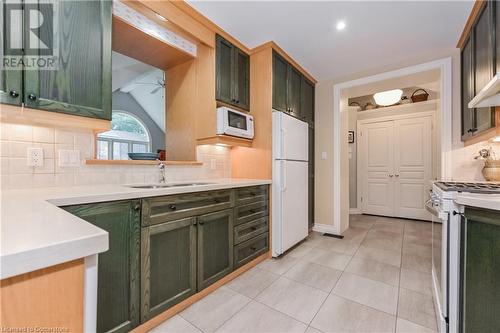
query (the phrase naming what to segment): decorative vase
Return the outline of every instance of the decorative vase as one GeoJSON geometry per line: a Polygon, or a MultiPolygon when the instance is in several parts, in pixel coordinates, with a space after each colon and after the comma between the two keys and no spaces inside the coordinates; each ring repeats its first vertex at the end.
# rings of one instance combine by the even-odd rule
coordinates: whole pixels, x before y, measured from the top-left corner
{"type": "Polygon", "coordinates": [[[482,173],[484,177],[487,181],[500,181],[500,160],[486,159],[485,162],[484,166],[482,170],[482,173]]]}

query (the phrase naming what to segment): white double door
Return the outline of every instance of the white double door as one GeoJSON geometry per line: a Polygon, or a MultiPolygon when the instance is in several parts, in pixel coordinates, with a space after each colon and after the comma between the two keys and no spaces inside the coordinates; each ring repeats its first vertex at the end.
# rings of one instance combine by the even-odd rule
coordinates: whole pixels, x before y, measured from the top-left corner
{"type": "Polygon", "coordinates": [[[387,216],[426,220],[431,219],[425,208],[432,172],[432,116],[361,124],[360,151],[358,158],[361,168],[361,177],[357,178],[361,181],[361,201],[362,213],[387,216]]]}

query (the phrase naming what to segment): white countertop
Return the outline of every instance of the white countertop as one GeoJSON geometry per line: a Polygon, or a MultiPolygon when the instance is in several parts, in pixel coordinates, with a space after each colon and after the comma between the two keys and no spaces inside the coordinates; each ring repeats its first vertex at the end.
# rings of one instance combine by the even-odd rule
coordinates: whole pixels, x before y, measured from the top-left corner
{"type": "Polygon", "coordinates": [[[69,205],[111,201],[205,191],[259,185],[271,184],[271,180],[231,179],[215,179],[213,180],[196,180],[192,182],[205,182],[210,183],[201,185],[155,189],[141,189],[131,188],[123,185],[82,186],[20,190],[10,190],[1,192],[0,249],[0,280],[9,277],[62,263],[106,251],[108,247],[108,233],[58,207],[69,205]]]}
{"type": "Polygon", "coordinates": [[[493,210],[500,210],[500,194],[488,194],[466,193],[458,193],[455,198],[455,202],[460,205],[476,207],[493,210]]]}

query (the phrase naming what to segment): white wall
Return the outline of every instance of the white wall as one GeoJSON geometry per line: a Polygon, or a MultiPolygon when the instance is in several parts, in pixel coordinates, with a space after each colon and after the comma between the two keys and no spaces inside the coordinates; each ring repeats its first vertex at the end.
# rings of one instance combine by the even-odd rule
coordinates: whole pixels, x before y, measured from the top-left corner
{"type": "MultiPolygon", "coordinates": [[[[2,123],[0,129],[0,155],[1,189],[7,189],[83,185],[141,183],[158,181],[159,173],[157,165],[114,166],[110,165],[85,165],[85,159],[93,158],[95,143],[93,132],[89,130],[73,129],[69,127],[61,128],[2,123]],[[58,166],[58,153],[59,149],[79,150],[81,160],[79,167],[62,168],[58,166]],[[41,147],[44,151],[44,167],[27,167],[27,151],[28,147],[41,147]]],[[[198,179],[221,178],[227,178],[231,176],[231,165],[229,148],[217,146],[197,146],[197,159],[204,164],[200,166],[179,166],[167,165],[166,170],[167,181],[178,181],[198,179]],[[213,171],[210,167],[210,159],[216,159],[216,167],[213,171]]]]}
{"type": "MultiPolygon", "coordinates": [[[[370,70],[362,73],[358,73],[345,77],[319,82],[316,87],[315,132],[315,147],[316,151],[315,162],[315,223],[324,224],[333,224],[333,197],[339,194],[333,193],[333,163],[332,158],[335,147],[333,145],[333,88],[335,84],[418,64],[447,57],[452,57],[452,117],[453,127],[452,160],[453,170],[452,175],[454,180],[483,180],[480,173],[481,166],[480,162],[472,160],[473,152],[484,146],[488,148],[491,144],[480,144],[465,148],[461,142],[460,125],[460,55],[458,49],[453,49],[446,52],[442,52],[415,59],[410,59],[404,62],[370,70]],[[322,152],[327,152],[327,160],[321,159],[322,152]]],[[[500,154],[500,149],[497,144],[495,150],[500,154]]]]}

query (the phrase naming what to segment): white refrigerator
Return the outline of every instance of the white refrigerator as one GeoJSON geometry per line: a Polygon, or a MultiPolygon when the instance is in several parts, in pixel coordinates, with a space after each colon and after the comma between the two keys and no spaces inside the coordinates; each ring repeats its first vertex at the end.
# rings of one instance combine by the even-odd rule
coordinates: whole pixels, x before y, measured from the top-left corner
{"type": "Polygon", "coordinates": [[[284,113],[273,110],[273,176],[272,199],[272,257],[277,257],[308,236],[308,124],[284,113]]]}

